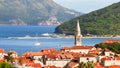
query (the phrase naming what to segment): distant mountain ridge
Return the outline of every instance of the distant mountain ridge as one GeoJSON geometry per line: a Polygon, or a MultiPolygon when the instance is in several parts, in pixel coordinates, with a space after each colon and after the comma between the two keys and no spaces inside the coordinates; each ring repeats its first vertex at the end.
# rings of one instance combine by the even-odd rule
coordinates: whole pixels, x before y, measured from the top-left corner
{"type": "Polygon", "coordinates": [[[72,10],[70,10],[61,6],[57,4],[52,0],[0,0],[0,25],[37,25],[43,23],[44,23],[52,17],[54,17],[57,19],[53,22],[55,23],[55,22],[59,23],[57,22],[63,22],[71,19],[72,18],[76,17],[76,16],[80,15],[80,13],[72,10]]]}
{"type": "Polygon", "coordinates": [[[88,34],[97,35],[120,35],[120,2],[113,4],[109,6],[96,11],[94,11],[92,12],[78,17],[64,23],[57,27],[55,31],[57,33],[73,34],[74,34],[76,22],[77,19],[79,19],[82,33],[84,35],[90,33],[88,34]]]}

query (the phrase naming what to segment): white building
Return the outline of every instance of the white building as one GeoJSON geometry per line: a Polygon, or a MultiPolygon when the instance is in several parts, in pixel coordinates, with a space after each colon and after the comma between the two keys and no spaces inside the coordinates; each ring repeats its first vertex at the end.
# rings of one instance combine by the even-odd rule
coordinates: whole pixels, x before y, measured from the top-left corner
{"type": "Polygon", "coordinates": [[[93,55],[89,54],[84,54],[79,58],[79,62],[85,62],[83,63],[90,62],[96,63],[97,62],[97,58],[93,55]]]}
{"type": "Polygon", "coordinates": [[[101,63],[103,66],[107,66],[116,65],[120,65],[120,58],[118,57],[104,57],[106,58],[102,58],[101,63]]]}

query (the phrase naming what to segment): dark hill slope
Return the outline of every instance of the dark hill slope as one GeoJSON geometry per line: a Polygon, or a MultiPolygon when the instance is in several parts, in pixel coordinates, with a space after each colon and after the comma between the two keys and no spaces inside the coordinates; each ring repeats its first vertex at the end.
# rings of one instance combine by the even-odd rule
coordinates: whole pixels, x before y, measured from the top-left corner
{"type": "Polygon", "coordinates": [[[83,15],[79,17],[73,19],[64,23],[56,28],[55,32],[58,33],[74,34],[76,20],[79,19],[82,32],[82,34],[86,34],[88,33],[96,35],[105,35],[103,34],[107,35],[111,34],[116,35],[117,33],[117,35],[119,34],[120,36],[120,2],[118,3],[116,3],[102,9],[95,11],[92,12],[88,14],[83,15]]]}

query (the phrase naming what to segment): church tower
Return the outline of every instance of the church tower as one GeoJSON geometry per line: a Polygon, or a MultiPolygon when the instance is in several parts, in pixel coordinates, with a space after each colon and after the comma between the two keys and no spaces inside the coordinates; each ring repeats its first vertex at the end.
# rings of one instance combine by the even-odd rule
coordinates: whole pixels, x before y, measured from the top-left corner
{"type": "Polygon", "coordinates": [[[81,32],[79,22],[79,20],[77,20],[77,23],[75,33],[75,38],[74,45],[78,46],[82,46],[81,39],[81,35],[82,37],[81,32]]]}

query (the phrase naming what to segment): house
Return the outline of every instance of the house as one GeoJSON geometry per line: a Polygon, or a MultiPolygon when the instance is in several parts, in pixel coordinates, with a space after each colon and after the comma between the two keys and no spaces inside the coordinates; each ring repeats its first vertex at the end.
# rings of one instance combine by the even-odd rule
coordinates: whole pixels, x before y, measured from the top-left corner
{"type": "Polygon", "coordinates": [[[79,58],[79,62],[85,62],[83,63],[89,62],[96,63],[97,61],[97,60],[96,56],[89,54],[84,54],[80,57],[79,58]]]}
{"type": "Polygon", "coordinates": [[[11,53],[13,55],[11,56],[15,58],[18,57],[18,55],[16,51],[12,50],[11,50],[7,53],[11,53]]]}
{"type": "Polygon", "coordinates": [[[114,57],[115,53],[107,49],[102,49],[99,53],[97,58],[99,63],[100,61],[101,63],[101,59],[105,57],[114,57]]]}
{"type": "Polygon", "coordinates": [[[22,55],[23,56],[30,59],[35,63],[37,63],[41,64],[42,68],[43,66],[43,65],[42,61],[43,63],[42,58],[43,54],[44,56],[43,52],[27,52],[22,55]]]}
{"type": "Polygon", "coordinates": [[[88,54],[88,52],[96,49],[95,47],[91,46],[74,46],[70,47],[63,47],[61,50],[61,51],[66,52],[75,52],[83,54],[88,54]]]}
{"type": "Polygon", "coordinates": [[[56,67],[60,67],[63,68],[67,63],[71,61],[73,57],[72,56],[72,55],[64,53],[57,53],[51,52],[53,53],[49,53],[48,55],[45,55],[46,60],[45,61],[45,65],[48,65],[46,66],[51,65],[53,66],[54,64],[56,67]]]}
{"type": "Polygon", "coordinates": [[[3,50],[5,49],[0,49],[0,60],[3,60],[5,55],[7,55],[7,53],[3,50]]]}
{"type": "Polygon", "coordinates": [[[103,66],[107,66],[116,65],[120,65],[120,57],[106,57],[101,59],[101,63],[103,66]]]}

